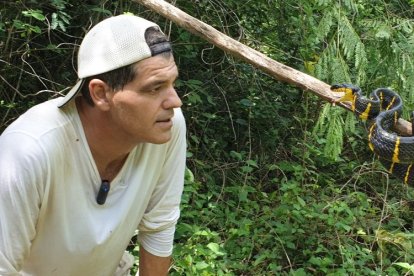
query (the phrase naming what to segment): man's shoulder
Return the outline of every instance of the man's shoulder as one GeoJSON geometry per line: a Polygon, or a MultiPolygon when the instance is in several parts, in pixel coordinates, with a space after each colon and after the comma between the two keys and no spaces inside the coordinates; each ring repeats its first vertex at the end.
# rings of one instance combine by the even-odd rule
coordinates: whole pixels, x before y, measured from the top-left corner
{"type": "Polygon", "coordinates": [[[56,152],[56,149],[63,148],[69,137],[76,136],[72,123],[73,117],[68,110],[64,111],[58,108],[56,104],[56,100],[50,100],[32,107],[11,124],[0,136],[0,147],[5,151],[12,152],[13,155],[33,153],[38,156],[46,154],[49,152],[56,152]]]}
{"type": "Polygon", "coordinates": [[[39,104],[34,106],[28,110],[24,113],[18,118],[4,131],[0,137],[4,137],[10,135],[25,135],[34,139],[40,139],[49,133],[62,128],[71,121],[71,117],[70,112],[66,112],[62,110],[57,107],[57,99],[53,99],[39,104]]]}

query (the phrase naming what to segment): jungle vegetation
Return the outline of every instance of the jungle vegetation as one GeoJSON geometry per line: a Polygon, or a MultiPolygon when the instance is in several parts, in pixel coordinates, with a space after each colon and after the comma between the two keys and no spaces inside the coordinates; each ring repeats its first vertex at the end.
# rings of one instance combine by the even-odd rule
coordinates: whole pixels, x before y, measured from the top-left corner
{"type": "MultiPolygon", "coordinates": [[[[182,215],[177,228],[171,275],[414,275],[414,190],[387,173],[367,146],[365,129],[347,110],[327,104],[309,93],[275,80],[132,1],[2,0],[0,8],[0,127],[1,131],[23,112],[35,104],[65,93],[76,80],[76,49],[89,26],[106,17],[128,11],[157,22],[170,37],[180,71],[177,88],[184,102],[183,108],[188,126],[188,157],[185,190],[182,201],[182,215]]],[[[378,87],[391,87],[404,98],[404,115],[407,119],[414,107],[414,0],[407,0],[173,0],[174,5],[226,34],[284,64],[316,77],[327,83],[349,82],[359,85],[366,94],[378,87]]],[[[139,247],[131,241],[130,251],[137,256],[139,247]]]]}

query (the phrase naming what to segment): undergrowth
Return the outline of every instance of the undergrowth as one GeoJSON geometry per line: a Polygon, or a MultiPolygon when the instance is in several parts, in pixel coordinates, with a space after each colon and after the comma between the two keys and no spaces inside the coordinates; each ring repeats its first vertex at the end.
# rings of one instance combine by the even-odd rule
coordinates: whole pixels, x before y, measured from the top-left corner
{"type": "Polygon", "coordinates": [[[325,166],[336,166],[342,175],[336,173],[321,175],[315,162],[321,154],[318,148],[310,148],[313,152],[305,163],[301,160],[281,161],[277,163],[257,166],[246,164],[250,170],[224,168],[226,164],[214,164],[212,168],[195,176],[187,169],[185,189],[182,205],[182,216],[177,228],[172,275],[393,275],[401,275],[405,271],[403,267],[414,263],[413,243],[414,239],[412,214],[414,191],[389,178],[376,161],[367,162],[362,165],[354,161],[344,160],[328,163],[324,159],[325,166]],[[254,176],[265,166],[267,178],[261,180],[254,176]],[[208,177],[212,169],[219,175],[208,177]]]}

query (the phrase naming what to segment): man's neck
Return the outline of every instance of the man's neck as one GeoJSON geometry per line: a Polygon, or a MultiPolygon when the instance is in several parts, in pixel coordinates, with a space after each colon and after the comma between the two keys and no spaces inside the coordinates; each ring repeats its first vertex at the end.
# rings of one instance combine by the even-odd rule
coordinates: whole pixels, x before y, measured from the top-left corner
{"type": "Polygon", "coordinates": [[[134,145],[129,145],[122,139],[117,139],[116,134],[110,127],[105,117],[105,114],[89,105],[80,96],[76,102],[78,112],[88,144],[97,168],[99,172],[101,179],[112,181],[120,171],[129,153],[133,149],[134,145]]]}

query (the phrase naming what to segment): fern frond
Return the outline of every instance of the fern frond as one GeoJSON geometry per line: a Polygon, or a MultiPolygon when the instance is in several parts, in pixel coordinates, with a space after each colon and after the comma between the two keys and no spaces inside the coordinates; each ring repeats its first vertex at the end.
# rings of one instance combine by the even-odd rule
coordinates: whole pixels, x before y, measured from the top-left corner
{"type": "Polygon", "coordinates": [[[340,55],[335,56],[335,57],[332,62],[333,62],[332,67],[332,82],[337,83],[350,83],[352,82],[349,74],[350,70],[350,69],[347,63],[344,59],[342,55],[338,54],[340,55]]]}
{"type": "Polygon", "coordinates": [[[345,120],[345,123],[344,128],[345,132],[354,133],[356,132],[356,129],[357,121],[355,116],[354,113],[350,112],[347,112],[345,120]]]}
{"type": "Polygon", "coordinates": [[[340,38],[339,42],[344,54],[345,58],[348,62],[353,62],[357,73],[356,76],[356,82],[361,83],[365,80],[366,74],[366,68],[368,64],[367,54],[365,50],[365,46],[349,20],[347,16],[342,15],[338,12],[336,15],[338,19],[338,34],[340,38]]]}
{"type": "Polygon", "coordinates": [[[358,11],[358,7],[356,2],[355,4],[355,1],[351,0],[341,0],[342,4],[348,11],[353,12],[353,13],[358,11]]]}
{"type": "Polygon", "coordinates": [[[330,83],[337,82],[352,82],[349,74],[349,68],[346,61],[344,59],[342,54],[338,52],[338,48],[335,41],[332,41],[328,46],[322,53],[318,62],[315,66],[315,76],[330,83]]]}
{"type": "Polygon", "coordinates": [[[332,0],[317,0],[317,4],[318,6],[323,7],[330,6],[332,4],[332,0]]]}
{"type": "Polygon", "coordinates": [[[326,126],[328,122],[328,118],[331,112],[331,105],[329,104],[325,104],[320,112],[318,119],[313,129],[313,132],[312,132],[314,136],[324,136],[326,131],[326,126]]]}
{"type": "Polygon", "coordinates": [[[316,34],[319,41],[326,37],[331,29],[334,23],[333,18],[333,16],[331,12],[326,12],[320,21],[317,27],[316,34]]]}
{"type": "Polygon", "coordinates": [[[337,159],[342,151],[343,145],[343,134],[344,122],[342,118],[342,110],[336,109],[335,108],[335,112],[332,112],[330,117],[330,123],[327,130],[326,137],[326,144],[324,148],[324,152],[325,156],[329,157],[335,160],[337,159]]]}
{"type": "Polygon", "coordinates": [[[338,158],[342,151],[343,145],[343,136],[345,131],[350,131],[355,132],[355,119],[352,113],[347,112],[342,109],[334,107],[330,104],[325,104],[322,109],[319,117],[312,132],[315,137],[325,137],[325,142],[323,150],[325,156],[334,160],[338,158]],[[347,113],[346,121],[343,120],[344,113],[347,113]],[[349,123],[345,122],[348,121],[349,123]]]}
{"type": "Polygon", "coordinates": [[[366,69],[368,65],[368,61],[367,54],[365,50],[365,45],[361,42],[356,45],[355,50],[355,67],[357,70],[357,76],[356,81],[357,83],[361,83],[365,82],[366,76],[366,69]]]}

